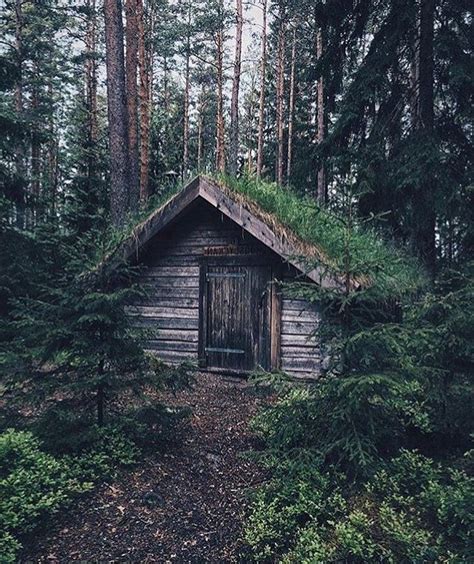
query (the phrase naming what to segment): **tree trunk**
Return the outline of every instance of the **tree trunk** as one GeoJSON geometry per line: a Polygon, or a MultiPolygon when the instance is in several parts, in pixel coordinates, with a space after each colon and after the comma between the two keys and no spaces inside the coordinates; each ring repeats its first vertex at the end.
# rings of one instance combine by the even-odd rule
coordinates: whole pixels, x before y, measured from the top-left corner
{"type": "MultiPolygon", "coordinates": [[[[225,172],[225,134],[223,108],[223,60],[224,38],[223,22],[222,21],[216,35],[216,61],[217,83],[217,104],[216,127],[216,170],[220,172],[225,172]]],[[[220,4],[221,17],[223,13],[223,1],[220,4]]]]}
{"type": "Polygon", "coordinates": [[[204,88],[203,89],[200,96],[199,110],[198,121],[198,128],[197,151],[197,166],[199,172],[202,168],[203,146],[203,136],[204,120],[205,98],[206,94],[204,88]]]}
{"type": "Polygon", "coordinates": [[[184,100],[183,133],[183,177],[187,174],[189,166],[189,112],[190,90],[190,42],[191,8],[189,4],[188,14],[186,42],[185,77],[184,100]]]}
{"type": "MultiPolygon", "coordinates": [[[[321,72],[317,82],[317,137],[316,141],[318,146],[324,141],[325,133],[325,115],[324,92],[324,80],[321,72]]],[[[320,204],[326,203],[327,197],[327,192],[324,163],[319,163],[317,175],[317,198],[320,204]]],[[[323,55],[323,38],[322,31],[319,27],[317,31],[316,48],[316,53],[317,61],[320,61],[323,55]]]]}
{"type": "Polygon", "coordinates": [[[289,101],[288,132],[287,161],[287,183],[290,182],[292,162],[293,129],[295,97],[295,77],[296,55],[296,26],[293,30],[291,58],[290,83],[289,101]]]}
{"type": "Polygon", "coordinates": [[[109,135],[110,171],[110,200],[112,220],[115,226],[121,227],[125,222],[128,209],[129,195],[128,185],[129,179],[128,170],[129,162],[126,92],[123,41],[123,28],[121,4],[121,0],[104,0],[106,52],[107,88],[109,135]]]}
{"type": "Polygon", "coordinates": [[[285,16],[282,9],[280,9],[279,20],[278,42],[277,65],[276,119],[277,141],[276,181],[278,184],[282,184],[283,180],[284,133],[284,78],[285,56],[285,16]]]}
{"type": "Polygon", "coordinates": [[[138,207],[139,195],[139,178],[138,173],[139,169],[138,148],[138,104],[137,81],[138,57],[138,43],[139,39],[138,26],[138,0],[126,0],[125,6],[126,18],[126,87],[127,103],[129,166],[129,206],[132,211],[136,211],[138,207]]]}
{"type": "Polygon", "coordinates": [[[264,128],[265,108],[265,84],[267,60],[267,0],[263,0],[262,37],[260,72],[260,88],[259,103],[258,126],[257,159],[257,164],[256,173],[258,178],[260,178],[262,173],[263,161],[264,128]]]}
{"type": "MultiPolygon", "coordinates": [[[[38,86],[35,84],[32,89],[31,102],[31,112],[34,117],[34,123],[31,132],[31,196],[32,200],[30,210],[30,216],[29,226],[32,227],[36,225],[39,216],[38,212],[40,189],[41,152],[38,119],[39,95],[38,90],[38,86]]],[[[37,68],[35,72],[39,72],[37,68]]]]}
{"type": "Polygon", "coordinates": [[[229,168],[231,174],[236,175],[238,171],[239,135],[239,97],[241,70],[242,36],[243,24],[243,9],[242,0],[236,0],[236,26],[235,49],[234,68],[231,103],[230,143],[229,168]]]}
{"type": "Polygon", "coordinates": [[[143,6],[143,0],[137,0],[138,40],[139,78],[140,125],[140,200],[143,204],[148,200],[149,194],[149,156],[150,122],[150,80],[149,57],[147,57],[145,33],[145,16],[143,6]]]}
{"type": "MultiPolygon", "coordinates": [[[[433,145],[434,115],[434,95],[433,56],[434,28],[435,0],[421,0],[418,76],[417,117],[416,126],[421,132],[423,142],[429,145],[433,145]]],[[[418,213],[415,230],[415,243],[419,254],[433,276],[436,264],[436,252],[435,231],[436,223],[433,188],[435,183],[430,170],[425,170],[424,180],[421,184],[419,197],[416,206],[418,213]]]]}
{"type": "MultiPolygon", "coordinates": [[[[15,0],[15,52],[17,68],[17,79],[15,85],[15,110],[17,118],[21,123],[23,117],[23,82],[22,78],[23,64],[23,27],[22,0],[15,0]]],[[[25,212],[26,196],[25,191],[26,177],[25,156],[24,147],[21,140],[16,144],[15,151],[15,168],[18,179],[18,192],[16,198],[16,227],[22,230],[25,226],[25,212]]]]}
{"type": "Polygon", "coordinates": [[[89,191],[94,188],[91,183],[95,177],[96,155],[96,146],[98,135],[97,106],[97,74],[96,51],[96,0],[88,0],[87,5],[89,11],[88,16],[86,39],[86,63],[85,67],[86,81],[86,96],[88,140],[89,149],[87,163],[87,175],[89,183],[89,191]]]}

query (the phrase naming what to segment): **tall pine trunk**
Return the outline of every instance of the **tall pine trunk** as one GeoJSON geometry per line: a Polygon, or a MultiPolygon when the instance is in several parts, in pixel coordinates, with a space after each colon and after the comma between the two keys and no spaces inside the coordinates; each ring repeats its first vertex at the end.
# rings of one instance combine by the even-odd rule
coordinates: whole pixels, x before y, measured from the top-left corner
{"type": "Polygon", "coordinates": [[[239,97],[241,70],[242,36],[243,26],[243,9],[242,0],[236,0],[236,25],[235,48],[234,68],[232,88],[231,105],[230,141],[229,167],[231,174],[236,175],[238,170],[239,134],[239,97]]]}
{"type": "Polygon", "coordinates": [[[190,132],[189,117],[190,91],[190,68],[191,46],[190,28],[191,22],[191,5],[189,5],[188,10],[187,20],[185,64],[185,77],[184,100],[183,123],[183,177],[187,174],[189,166],[189,130],[190,132]]]}
{"type": "Polygon", "coordinates": [[[284,139],[284,80],[285,58],[285,15],[282,8],[280,8],[279,20],[278,37],[277,68],[276,106],[276,120],[277,142],[276,179],[277,184],[282,184],[283,180],[284,139]]]}
{"type": "MultiPolygon", "coordinates": [[[[17,77],[15,85],[15,110],[17,118],[21,123],[24,113],[23,92],[23,81],[22,77],[23,69],[23,21],[22,4],[23,0],[15,0],[15,51],[17,71],[17,77]]],[[[15,169],[18,179],[17,183],[16,208],[16,227],[22,230],[25,226],[25,212],[26,196],[25,192],[26,178],[25,155],[23,143],[21,140],[16,144],[15,151],[15,169]]]]}
{"type": "Polygon", "coordinates": [[[206,94],[204,86],[200,95],[199,106],[198,124],[197,141],[197,166],[199,172],[202,168],[203,148],[203,140],[204,118],[204,113],[206,104],[205,100],[206,94]]]}
{"type": "Polygon", "coordinates": [[[262,23],[262,36],[260,70],[260,88],[259,101],[258,124],[257,158],[256,174],[259,179],[261,177],[263,165],[264,130],[265,110],[265,95],[267,56],[267,0],[263,0],[263,4],[262,8],[263,12],[262,23]]]}
{"type": "Polygon", "coordinates": [[[217,96],[216,131],[216,170],[220,172],[225,172],[225,132],[224,119],[223,96],[223,80],[224,82],[223,71],[224,41],[223,17],[224,7],[222,0],[219,5],[220,15],[220,19],[219,28],[216,34],[216,52],[217,96]]]}
{"type": "Polygon", "coordinates": [[[138,46],[139,38],[137,17],[138,15],[138,0],[125,0],[126,24],[125,32],[126,38],[126,61],[125,65],[126,81],[127,111],[128,128],[129,196],[129,205],[131,210],[134,211],[138,208],[139,194],[139,176],[138,139],[138,102],[137,81],[138,59],[138,46]]]}
{"type": "Polygon", "coordinates": [[[129,195],[128,184],[129,180],[128,169],[129,163],[127,113],[123,37],[122,7],[120,0],[104,0],[107,86],[109,137],[110,169],[110,201],[112,220],[115,226],[122,226],[125,221],[128,209],[129,195]]]}
{"type": "MultiPolygon", "coordinates": [[[[420,11],[420,29],[418,55],[418,78],[416,126],[421,134],[421,139],[428,149],[433,148],[434,118],[434,70],[433,53],[434,31],[435,0],[421,0],[420,11]]],[[[418,197],[415,203],[417,212],[414,240],[418,253],[424,261],[430,272],[434,274],[436,262],[435,226],[436,222],[434,202],[435,198],[433,192],[435,181],[430,171],[425,168],[423,175],[423,180],[420,185],[418,197]]]]}
{"type": "MultiPolygon", "coordinates": [[[[317,82],[317,131],[316,140],[318,147],[324,141],[325,133],[325,115],[324,92],[324,80],[321,72],[317,82]]],[[[324,163],[319,163],[317,174],[317,198],[320,204],[324,204],[327,199],[327,192],[324,163]]],[[[316,41],[316,58],[319,63],[323,55],[323,36],[321,28],[318,27],[316,41]]]]}
{"type": "Polygon", "coordinates": [[[87,5],[89,11],[88,16],[86,39],[86,62],[85,66],[86,90],[87,124],[89,149],[87,163],[87,174],[89,185],[89,191],[95,188],[91,185],[96,174],[95,170],[96,166],[96,146],[98,135],[97,106],[97,74],[96,51],[97,34],[96,5],[96,0],[88,0],[87,5]]]}
{"type": "Polygon", "coordinates": [[[288,134],[287,157],[287,168],[286,172],[288,184],[290,181],[292,165],[293,137],[295,95],[295,77],[296,55],[296,26],[293,30],[292,44],[290,68],[290,86],[288,112],[288,134]]]}
{"type": "Polygon", "coordinates": [[[150,59],[147,55],[145,28],[145,15],[143,7],[143,0],[138,0],[137,5],[138,10],[137,14],[138,26],[138,50],[139,72],[139,96],[140,118],[140,200],[142,203],[146,202],[149,196],[149,155],[150,131],[150,59]]]}

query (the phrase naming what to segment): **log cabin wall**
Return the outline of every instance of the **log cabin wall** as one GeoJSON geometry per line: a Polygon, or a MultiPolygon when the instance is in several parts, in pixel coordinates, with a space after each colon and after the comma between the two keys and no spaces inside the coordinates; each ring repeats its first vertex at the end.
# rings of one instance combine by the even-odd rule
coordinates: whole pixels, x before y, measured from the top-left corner
{"type": "MultiPolygon", "coordinates": [[[[235,254],[259,253],[278,268],[282,263],[280,257],[268,249],[236,224],[207,203],[202,202],[195,204],[190,214],[185,214],[150,240],[142,250],[140,260],[143,267],[140,281],[148,287],[147,297],[133,308],[140,326],[145,326],[150,331],[144,347],[169,363],[177,363],[186,360],[198,362],[199,326],[199,283],[200,263],[204,254],[210,253],[235,254]]],[[[281,336],[281,352],[280,365],[283,370],[297,377],[313,377],[319,370],[319,346],[310,336],[318,322],[319,318],[316,309],[302,300],[289,299],[282,295],[280,328],[281,336]]],[[[287,278],[293,276],[293,270],[283,266],[287,278]]]]}

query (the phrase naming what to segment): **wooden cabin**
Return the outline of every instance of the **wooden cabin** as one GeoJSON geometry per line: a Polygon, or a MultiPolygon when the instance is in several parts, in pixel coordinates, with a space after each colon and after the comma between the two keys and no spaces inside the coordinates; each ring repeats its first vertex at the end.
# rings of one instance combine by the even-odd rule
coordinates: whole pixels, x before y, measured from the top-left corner
{"type": "Polygon", "coordinates": [[[147,298],[131,309],[131,314],[152,331],[145,347],[167,362],[176,363],[187,360],[196,362],[202,370],[238,374],[250,373],[259,367],[269,370],[280,369],[296,377],[317,377],[321,369],[322,356],[320,345],[314,336],[320,319],[317,307],[301,299],[290,298],[277,282],[297,278],[332,287],[338,283],[317,269],[308,272],[302,250],[310,253],[311,245],[302,241],[253,202],[205,177],[198,177],[186,186],[138,227],[126,247],[127,256],[143,266],[141,280],[148,287],[147,298]]]}

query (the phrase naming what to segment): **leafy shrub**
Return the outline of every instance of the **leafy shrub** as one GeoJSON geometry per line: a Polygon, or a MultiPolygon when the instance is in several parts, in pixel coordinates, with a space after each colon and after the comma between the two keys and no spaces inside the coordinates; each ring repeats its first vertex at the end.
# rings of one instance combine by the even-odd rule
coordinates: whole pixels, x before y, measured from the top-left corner
{"type": "Polygon", "coordinates": [[[382,374],[321,379],[316,386],[304,388],[297,388],[284,395],[277,403],[265,409],[254,421],[254,428],[266,441],[270,448],[287,449],[302,447],[317,451],[323,459],[330,463],[339,465],[352,475],[367,475],[382,456],[394,453],[401,442],[401,437],[408,426],[421,426],[425,424],[421,407],[420,387],[415,383],[406,381],[394,375],[382,374]]]}
{"type": "Polygon", "coordinates": [[[257,562],[274,561],[277,554],[286,563],[308,563],[334,561],[367,562],[406,562],[471,561],[473,554],[473,481],[465,473],[446,468],[415,452],[404,451],[359,487],[348,484],[343,475],[323,466],[308,455],[290,460],[273,457],[274,478],[256,493],[247,527],[246,539],[251,546],[257,562]]]}
{"type": "Polygon", "coordinates": [[[49,452],[45,452],[39,439],[29,432],[10,429],[0,435],[0,528],[2,532],[0,539],[0,562],[15,562],[15,555],[21,547],[20,539],[61,508],[69,504],[74,497],[91,489],[94,482],[105,477],[113,476],[120,467],[134,464],[138,459],[140,451],[130,438],[126,437],[121,429],[112,426],[102,427],[93,426],[87,429],[87,436],[91,439],[91,443],[81,451],[80,456],[69,454],[62,456],[54,456],[49,452]]]}
{"type": "Polygon", "coordinates": [[[54,513],[74,496],[90,489],[91,484],[75,476],[66,460],[59,460],[41,450],[39,441],[29,432],[19,432],[11,429],[0,435],[0,527],[3,532],[2,542],[6,554],[12,556],[19,547],[19,542],[14,538],[31,530],[47,515],[54,513]]]}

